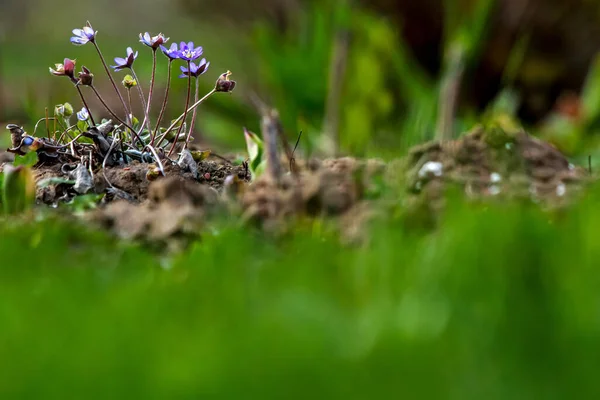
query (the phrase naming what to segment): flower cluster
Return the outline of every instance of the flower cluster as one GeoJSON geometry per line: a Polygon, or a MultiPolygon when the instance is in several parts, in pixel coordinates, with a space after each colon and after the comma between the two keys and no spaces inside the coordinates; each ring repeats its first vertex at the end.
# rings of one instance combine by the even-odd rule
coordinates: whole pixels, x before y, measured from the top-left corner
{"type": "MultiPolygon", "coordinates": [[[[120,158],[121,162],[127,162],[128,158],[135,157],[139,152],[141,160],[148,159],[149,150],[150,158],[161,164],[156,152],[169,156],[181,141],[185,150],[192,133],[196,116],[196,107],[212,94],[218,92],[231,92],[235,86],[235,82],[229,79],[230,72],[220,75],[214,88],[205,96],[200,98],[198,91],[198,78],[208,70],[210,63],[203,57],[203,48],[191,42],[172,43],[167,47],[170,38],[160,33],[154,36],[147,32],[139,34],[139,42],[153,51],[152,76],[149,89],[145,95],[134,69],[134,63],[139,53],[131,47],[126,47],[126,57],[114,57],[114,65],[109,66],[115,71],[127,70],[132,74],[125,76],[121,83],[128,90],[126,102],[113,77],[111,71],[102,54],[97,39],[97,33],[88,21],[81,29],[73,29],[70,40],[73,44],[81,46],[91,42],[96,51],[107,75],[123,107],[122,111],[114,110],[103,98],[94,84],[94,74],[83,65],[80,72],[75,71],[76,60],[67,58],[49,71],[55,76],[67,76],[77,89],[83,106],[76,114],[78,122],[76,127],[83,136],[88,128],[100,129],[103,124],[97,125],[85,98],[83,87],[88,87],[112,118],[120,124],[116,130],[124,133],[118,138],[129,137],[131,142],[124,146],[120,158]],[[166,129],[160,126],[166,108],[171,76],[171,64],[178,59],[182,61],[180,77],[188,80],[187,96],[183,113],[166,129]],[[151,111],[157,61],[156,54],[159,48],[169,62],[166,91],[156,123],[151,123],[151,111]],[[130,89],[136,88],[139,94],[141,108],[144,113],[142,122],[133,115],[130,89]],[[196,78],[196,91],[192,105],[190,105],[190,90],[192,78],[196,78]],[[187,113],[193,110],[192,122],[185,133],[187,113]],[[167,145],[172,146],[167,154],[166,150],[167,145]]],[[[71,126],[68,122],[73,110],[67,112],[66,108],[61,112],[55,112],[55,117],[60,119],[64,126],[71,126]]],[[[113,149],[113,155],[119,158],[119,150],[113,149]]]]}

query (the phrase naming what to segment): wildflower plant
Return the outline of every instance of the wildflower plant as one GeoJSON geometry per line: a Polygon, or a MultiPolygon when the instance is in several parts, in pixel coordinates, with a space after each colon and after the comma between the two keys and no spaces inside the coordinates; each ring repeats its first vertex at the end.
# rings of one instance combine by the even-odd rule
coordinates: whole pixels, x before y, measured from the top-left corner
{"type": "Polygon", "coordinates": [[[13,142],[12,152],[22,154],[35,149],[42,161],[48,162],[54,160],[83,161],[85,157],[97,166],[123,165],[133,160],[155,163],[160,171],[164,175],[164,163],[176,163],[171,158],[176,149],[181,154],[187,149],[197,115],[197,107],[217,91],[231,92],[236,83],[229,80],[229,72],[220,76],[214,88],[203,97],[199,96],[199,78],[207,71],[210,64],[205,58],[200,59],[204,50],[192,42],[173,43],[166,48],[169,38],[160,33],[154,36],[147,32],[139,34],[139,43],[151,51],[153,61],[150,84],[146,93],[134,69],[135,60],[143,54],[131,47],[127,47],[125,57],[115,57],[111,72],[98,43],[98,33],[88,21],[82,28],[73,29],[70,41],[76,46],[93,45],[104,68],[105,73],[121,103],[122,109],[116,109],[105,100],[106,95],[101,93],[95,85],[97,78],[85,65],[77,72],[77,60],[68,58],[48,70],[52,75],[69,78],[82,101],[76,112],[69,103],[56,106],[54,116],[41,119],[36,125],[33,135],[28,135],[19,127],[11,126],[11,132],[20,132],[13,142]],[[168,127],[161,127],[170,92],[173,62],[182,62],[180,78],[188,79],[185,107],[168,127]],[[167,83],[157,118],[153,122],[151,114],[157,62],[161,52],[168,62],[167,83]],[[132,111],[131,89],[137,90],[144,115],[141,124],[132,111]],[[51,135],[49,128],[47,138],[35,137],[39,123],[45,120],[47,128],[51,119],[54,125],[51,135]],[[104,109],[92,109],[86,98],[90,95],[95,96],[104,109]],[[128,72],[121,80],[121,90],[112,75],[122,71],[128,72]],[[195,80],[195,94],[191,105],[192,78],[195,80]],[[189,113],[192,117],[188,132],[184,130],[189,113]],[[108,113],[112,119],[98,119],[101,113],[108,113]],[[127,102],[120,91],[126,88],[127,102]],[[76,119],[71,123],[74,113],[76,119]],[[218,83],[226,79],[227,83],[218,83]]]}

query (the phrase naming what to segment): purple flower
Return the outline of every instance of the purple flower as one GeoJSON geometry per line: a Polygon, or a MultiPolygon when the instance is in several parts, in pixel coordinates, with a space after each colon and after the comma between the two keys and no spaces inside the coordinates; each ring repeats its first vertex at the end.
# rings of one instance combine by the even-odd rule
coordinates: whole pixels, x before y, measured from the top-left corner
{"type": "Polygon", "coordinates": [[[170,38],[165,38],[163,34],[161,33],[153,37],[152,38],[148,32],[147,32],[142,35],[141,33],[139,34],[140,40],[140,42],[153,49],[154,50],[159,49],[157,48],[167,42],[170,38]]]}
{"type": "Polygon", "coordinates": [[[113,66],[110,66],[116,71],[118,71],[127,68],[131,68],[135,59],[136,59],[138,55],[138,54],[137,50],[134,55],[132,48],[128,46],[127,51],[127,57],[125,58],[116,57],[114,60],[117,65],[113,66]]]}
{"type": "Polygon", "coordinates": [[[76,113],[77,117],[78,120],[83,121],[87,121],[89,118],[89,113],[87,109],[88,108],[83,107],[80,111],[76,113]]]}
{"type": "Polygon", "coordinates": [[[78,81],[74,78],[75,60],[65,58],[62,64],[55,64],[55,69],[49,68],[50,73],[57,76],[66,76],[70,78],[73,83],[78,81]]]}
{"type": "Polygon", "coordinates": [[[198,47],[194,48],[193,42],[186,43],[181,41],[179,48],[179,58],[188,61],[194,60],[198,58],[202,55],[203,51],[202,47],[198,47]]]}
{"type": "Polygon", "coordinates": [[[165,46],[161,45],[160,46],[160,47],[163,53],[171,60],[172,60],[176,59],[180,57],[177,45],[178,44],[172,43],[170,48],[168,50],[165,46]]]}
{"type": "Polygon", "coordinates": [[[207,62],[204,57],[197,66],[194,62],[190,62],[190,67],[189,69],[183,66],[179,67],[181,68],[182,74],[178,77],[183,78],[190,77],[197,77],[205,72],[210,64],[210,62],[207,62]]]}
{"type": "Polygon", "coordinates": [[[78,45],[83,45],[89,42],[93,42],[98,31],[94,31],[91,25],[88,20],[85,26],[81,29],[73,29],[72,33],[75,35],[70,40],[73,44],[78,45]]]}

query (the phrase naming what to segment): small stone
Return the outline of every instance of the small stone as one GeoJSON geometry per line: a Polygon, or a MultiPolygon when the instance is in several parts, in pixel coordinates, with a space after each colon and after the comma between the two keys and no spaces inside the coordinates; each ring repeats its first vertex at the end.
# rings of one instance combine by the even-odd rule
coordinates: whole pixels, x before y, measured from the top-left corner
{"type": "Polygon", "coordinates": [[[493,183],[497,183],[501,181],[502,179],[501,175],[499,173],[495,172],[494,172],[490,174],[490,181],[493,183]]]}
{"type": "Polygon", "coordinates": [[[418,174],[419,178],[424,178],[429,176],[433,176],[438,177],[442,176],[443,170],[443,165],[441,162],[429,161],[424,164],[420,169],[418,174]]]}

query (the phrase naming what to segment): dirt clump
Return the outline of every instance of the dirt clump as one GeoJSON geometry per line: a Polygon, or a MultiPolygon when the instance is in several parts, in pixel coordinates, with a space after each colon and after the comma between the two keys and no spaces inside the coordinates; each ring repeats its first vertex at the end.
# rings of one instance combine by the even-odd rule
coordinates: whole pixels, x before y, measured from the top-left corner
{"type": "MultiPolygon", "coordinates": [[[[278,182],[267,173],[245,188],[240,198],[243,219],[269,230],[285,230],[291,220],[304,217],[339,217],[342,221],[344,216],[357,215],[357,210],[364,210],[368,201],[372,182],[376,181],[375,176],[383,173],[386,165],[378,160],[362,160],[346,157],[342,158],[321,160],[310,160],[295,174],[289,173],[281,177],[278,182]]],[[[360,228],[355,226],[348,230],[342,229],[342,235],[346,232],[356,235],[360,228]]],[[[370,214],[360,212],[362,216],[360,226],[367,222],[370,214]]],[[[346,223],[339,226],[350,225],[345,217],[346,223]]]]}
{"type": "Polygon", "coordinates": [[[522,131],[512,134],[499,131],[486,131],[482,128],[478,128],[458,139],[444,143],[430,142],[413,148],[405,161],[407,171],[407,187],[410,193],[420,196],[434,203],[442,198],[448,184],[458,184],[469,197],[528,198],[548,204],[562,204],[573,195],[577,194],[584,183],[589,179],[589,173],[584,169],[570,164],[566,157],[550,144],[533,137],[522,131]]]}
{"type": "Polygon", "coordinates": [[[102,208],[96,210],[89,216],[92,221],[113,232],[122,238],[138,240],[154,244],[166,244],[170,247],[182,245],[186,238],[192,237],[200,231],[207,215],[219,205],[219,195],[216,189],[191,180],[185,180],[174,176],[170,176],[151,182],[148,186],[147,196],[141,204],[135,204],[122,200],[115,201],[102,208]]]}
{"type": "MultiPolygon", "coordinates": [[[[93,187],[91,192],[98,194],[106,194],[102,203],[108,203],[114,200],[123,199],[133,202],[142,202],[147,199],[151,182],[159,178],[158,167],[154,164],[134,161],[126,165],[107,166],[103,169],[97,168],[93,171],[93,187]]],[[[233,174],[243,181],[249,180],[250,176],[246,167],[242,165],[238,166],[226,162],[206,161],[197,162],[197,174],[184,170],[177,164],[169,162],[164,164],[165,177],[172,178],[177,180],[203,183],[219,191],[223,188],[226,177],[233,174]]],[[[73,183],[51,183],[37,188],[36,201],[42,204],[56,204],[62,201],[68,201],[78,194],[73,189],[73,183]]],[[[72,173],[77,167],[79,163],[69,163],[67,164],[39,165],[34,168],[35,179],[38,183],[46,179],[67,180],[74,178],[72,173]]]]}

